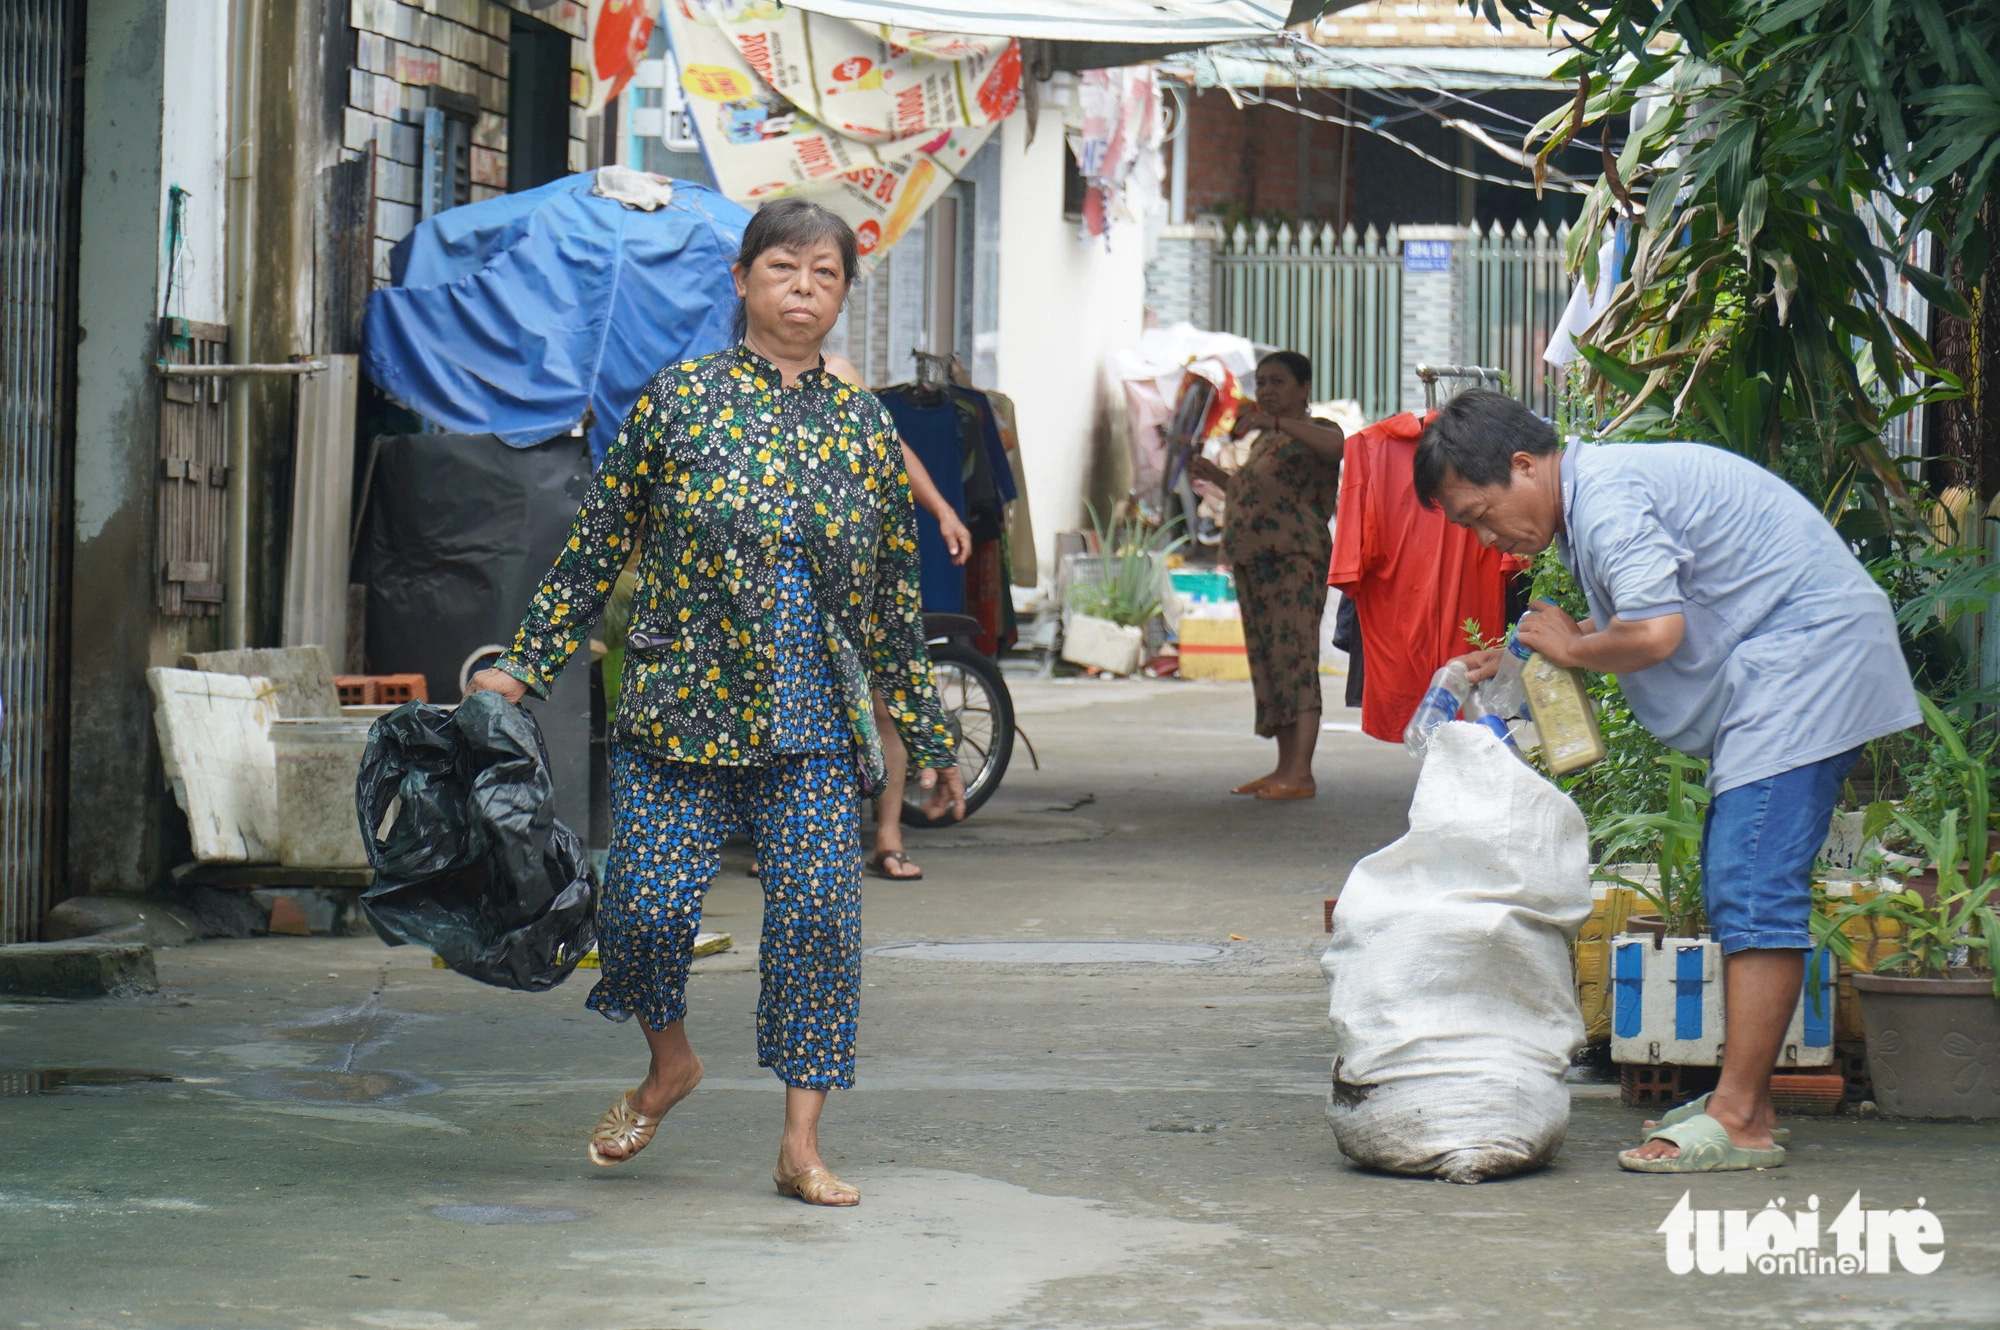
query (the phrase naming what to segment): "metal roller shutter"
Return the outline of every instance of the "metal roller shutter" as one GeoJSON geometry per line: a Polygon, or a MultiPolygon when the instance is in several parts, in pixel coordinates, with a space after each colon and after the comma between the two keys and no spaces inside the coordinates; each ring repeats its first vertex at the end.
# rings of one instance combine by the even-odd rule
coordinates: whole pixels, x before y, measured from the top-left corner
{"type": "Polygon", "coordinates": [[[71,0],[0,0],[0,709],[0,943],[33,940],[62,875],[66,648],[66,579],[71,507],[69,430],[75,322],[72,284],[80,110],[76,103],[81,5],[71,0]]]}

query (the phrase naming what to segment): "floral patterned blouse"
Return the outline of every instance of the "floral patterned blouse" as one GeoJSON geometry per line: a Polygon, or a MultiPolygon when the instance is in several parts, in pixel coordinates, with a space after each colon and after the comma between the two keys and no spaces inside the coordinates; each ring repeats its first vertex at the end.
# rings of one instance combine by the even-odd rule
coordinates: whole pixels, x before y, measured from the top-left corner
{"type": "MultiPolygon", "coordinates": [[[[1339,492],[1340,464],[1326,462],[1304,444],[1275,429],[1263,433],[1254,441],[1249,457],[1232,476],[1227,489],[1224,542],[1231,564],[1266,553],[1308,556],[1324,564],[1331,558],[1332,539],[1328,528],[1339,492]]],[[[1333,421],[1312,416],[1307,423],[1336,428],[1333,421]]]]}
{"type": "Polygon", "coordinates": [[[665,368],[646,386],[605,457],[563,550],[532,600],[511,649],[496,665],[543,697],[571,654],[581,646],[643,530],[622,685],[610,738],[677,760],[728,766],[770,763],[778,667],[776,610],[782,538],[794,503],[809,560],[814,600],[854,744],[871,790],[883,780],[883,763],[869,695],[872,684],[887,705],[916,767],[949,767],[954,748],[937,701],[922,629],[914,510],[897,433],[879,401],[816,367],[785,388],[776,366],[741,346],[665,368]]]}

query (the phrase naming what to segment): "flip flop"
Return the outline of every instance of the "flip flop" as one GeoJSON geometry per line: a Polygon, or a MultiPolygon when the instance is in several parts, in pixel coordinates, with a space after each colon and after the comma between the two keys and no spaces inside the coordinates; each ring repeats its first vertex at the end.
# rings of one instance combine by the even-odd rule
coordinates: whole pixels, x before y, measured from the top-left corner
{"type": "Polygon", "coordinates": [[[911,863],[905,851],[895,850],[878,852],[870,856],[866,862],[869,869],[873,875],[886,880],[904,882],[923,881],[923,875],[921,871],[911,874],[893,874],[887,871],[887,866],[891,861],[908,867],[911,863]]]}
{"type": "Polygon", "coordinates": [[[1646,1141],[1665,1140],[1677,1146],[1680,1152],[1673,1158],[1647,1159],[1635,1158],[1630,1151],[1620,1152],[1617,1158],[1618,1166],[1626,1171],[1661,1174],[1702,1173],[1774,1168],[1783,1166],[1787,1152],[1781,1147],[1764,1150],[1736,1146],[1721,1123],[1705,1114],[1697,1114],[1672,1127],[1661,1127],[1647,1134],[1646,1141]]]}
{"type": "Polygon", "coordinates": [[[1267,775],[1245,783],[1234,788],[1229,792],[1233,795],[1255,795],[1264,787],[1272,782],[1273,777],[1267,775]]]}
{"type": "Polygon", "coordinates": [[[1281,800],[1312,799],[1316,797],[1316,788],[1274,780],[1255,791],[1255,797],[1264,800],[1281,800]]]}
{"type": "MultiPolygon", "coordinates": [[[[1673,1127],[1695,1116],[1704,1115],[1711,1094],[1705,1093],[1697,1098],[1673,1109],[1662,1115],[1657,1122],[1657,1128],[1673,1127]]],[[[1771,1132],[1774,1143],[1779,1146],[1788,1146],[1790,1139],[1790,1129],[1775,1126],[1771,1132]]]]}

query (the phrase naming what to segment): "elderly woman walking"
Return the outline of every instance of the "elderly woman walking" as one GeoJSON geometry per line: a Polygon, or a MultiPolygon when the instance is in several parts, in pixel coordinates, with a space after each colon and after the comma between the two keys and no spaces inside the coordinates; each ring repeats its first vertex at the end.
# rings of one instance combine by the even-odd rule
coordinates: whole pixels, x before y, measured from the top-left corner
{"type": "Polygon", "coordinates": [[[879,402],[828,374],[820,351],[856,274],[856,238],[844,220],[796,198],[765,205],[748,223],[733,274],[743,305],[738,346],[661,370],[641,394],[597,474],[567,543],[530,605],[510,652],[472,682],[517,702],[527,689],[542,695],[585,639],[636,541],[640,549],[623,684],[612,729],[613,841],[597,921],[603,973],[586,1004],[615,1021],[638,1015],[652,1053],[649,1076],[610,1108],[589,1140],[589,1157],[602,1166],[632,1159],[703,1073],[685,1032],[685,990],[702,904],[726,836],[746,823],[754,836],[765,898],[757,1056],[788,1088],[775,1180],[780,1193],[819,1205],[856,1205],[860,1193],[824,1166],[816,1132],[829,1088],[853,1086],[859,971],[861,857],[857,795],[880,784],[884,765],[869,691],[879,692],[930,797],[931,812],[963,814],[963,795],[920,627],[915,522],[898,436],[879,402]]]}
{"type": "Polygon", "coordinates": [[[1322,705],[1318,672],[1320,627],[1327,595],[1327,573],[1333,547],[1329,527],[1337,497],[1345,437],[1338,424],[1308,415],[1311,362],[1296,351],[1279,351],[1262,358],[1255,371],[1256,403],[1235,422],[1235,437],[1258,430],[1249,458],[1232,474],[1204,457],[1192,460],[1190,478],[1226,487],[1224,552],[1235,577],[1255,698],[1255,734],[1278,741],[1278,763],[1272,772],[1231,791],[1266,799],[1304,799],[1317,794],[1312,764],[1320,729],[1322,705]]]}

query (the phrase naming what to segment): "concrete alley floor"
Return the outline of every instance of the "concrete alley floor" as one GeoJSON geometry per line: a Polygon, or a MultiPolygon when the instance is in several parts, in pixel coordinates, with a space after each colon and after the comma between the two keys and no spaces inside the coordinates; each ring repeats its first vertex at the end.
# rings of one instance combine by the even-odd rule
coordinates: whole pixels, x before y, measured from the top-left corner
{"type": "Polygon", "coordinates": [[[752,1050],[758,893],[735,850],[711,897],[707,927],[733,932],[739,950],[698,963],[689,1026],[708,1078],[633,1164],[597,1170],[582,1151],[597,1116],[644,1071],[640,1035],[583,1010],[590,971],[547,995],[504,993],[430,967],[428,955],[359,938],[212,942],[158,954],[162,995],[131,1001],[0,1005],[0,1278],[0,1327],[385,1327],[392,1330],[1375,1326],[1416,1322],[1476,1326],[2000,1326],[2000,1129],[1848,1119],[1798,1120],[1788,1168],[1691,1180],[1620,1174],[1611,1156],[1639,1134],[1611,1086],[1576,1086],[1568,1146],[1546,1171],[1470,1188],[1356,1171],[1338,1153],[1322,1111],[1329,1073],[1321,902],[1356,859],[1401,833],[1416,766],[1398,747],[1328,732],[1316,802],[1258,803],[1226,792],[1267,764],[1271,749],[1250,736],[1247,686],[1016,680],[1023,725],[1042,758],[1038,773],[1022,748],[995,803],[963,827],[911,839],[925,882],[867,884],[867,946],[930,941],[1171,941],[1224,947],[1221,959],[1199,964],[979,964],[868,955],[857,1091],[834,1096],[823,1131],[830,1162],[866,1193],[858,1210],[817,1210],[777,1198],[769,1181],[783,1099],[752,1050]],[[1816,1193],[1827,1219],[1857,1190],[1871,1209],[1926,1203],[1945,1228],[1945,1263],[1934,1275],[1670,1275],[1656,1228],[1686,1191],[1697,1209],[1751,1209],[1816,1193]],[[9,1074],[94,1068],[95,1078],[9,1074]],[[125,1083],[107,1068],[174,1078],[125,1083]]]}

